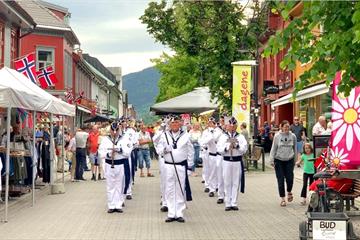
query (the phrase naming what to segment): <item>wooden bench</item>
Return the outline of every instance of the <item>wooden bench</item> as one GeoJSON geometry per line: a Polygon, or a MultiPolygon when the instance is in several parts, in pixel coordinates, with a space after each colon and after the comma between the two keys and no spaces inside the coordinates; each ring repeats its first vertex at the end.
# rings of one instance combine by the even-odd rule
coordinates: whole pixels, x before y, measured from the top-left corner
{"type": "Polygon", "coordinates": [[[359,197],[360,195],[360,179],[356,179],[353,181],[353,185],[350,192],[348,193],[341,194],[342,197],[345,202],[346,210],[346,211],[350,211],[350,208],[352,208],[356,210],[360,210],[356,207],[355,206],[355,198],[359,197]]]}
{"type": "Polygon", "coordinates": [[[249,158],[247,158],[247,170],[249,170],[249,167],[251,163],[252,163],[256,170],[257,168],[258,170],[258,162],[261,158],[262,160],[262,171],[265,171],[265,157],[264,150],[263,148],[258,146],[254,146],[252,149],[251,154],[249,158]]]}

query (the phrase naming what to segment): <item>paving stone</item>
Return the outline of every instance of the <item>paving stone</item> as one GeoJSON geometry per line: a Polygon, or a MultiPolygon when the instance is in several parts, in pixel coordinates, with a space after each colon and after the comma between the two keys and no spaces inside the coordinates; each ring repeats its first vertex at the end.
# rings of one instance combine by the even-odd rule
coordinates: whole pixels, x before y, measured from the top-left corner
{"type": "MultiPolygon", "coordinates": [[[[305,219],[305,214],[306,207],[300,205],[301,180],[296,180],[294,186],[294,201],[284,208],[280,208],[275,175],[272,169],[265,172],[251,172],[246,175],[246,194],[239,194],[239,211],[224,212],[224,204],[220,205],[216,203],[217,198],[211,198],[204,192],[200,177],[190,177],[194,200],[188,203],[188,208],[185,213],[186,223],[165,223],[166,213],[160,212],[160,199],[159,176],[155,160],[153,172],[157,175],[152,178],[137,178],[133,190],[133,200],[127,201],[123,213],[107,214],[106,206],[105,181],[70,182],[67,178],[65,194],[57,195],[41,194],[38,198],[34,207],[28,207],[13,205],[9,210],[9,223],[0,223],[0,239],[104,239],[153,240],[163,239],[186,240],[195,239],[204,240],[221,239],[225,240],[236,239],[298,239],[298,223],[305,219]]],[[[90,174],[86,177],[90,180],[90,174]]]]}

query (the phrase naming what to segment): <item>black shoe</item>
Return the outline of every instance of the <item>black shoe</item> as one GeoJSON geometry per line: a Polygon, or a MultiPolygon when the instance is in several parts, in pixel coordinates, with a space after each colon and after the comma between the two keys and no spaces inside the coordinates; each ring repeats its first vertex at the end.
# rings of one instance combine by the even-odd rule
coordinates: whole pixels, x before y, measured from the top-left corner
{"type": "Polygon", "coordinates": [[[236,206],[234,206],[230,208],[233,209],[231,210],[237,211],[240,209],[236,206]]]}
{"type": "Polygon", "coordinates": [[[171,218],[169,217],[164,221],[168,223],[171,222],[172,222],[176,220],[175,218],[171,218]]]}
{"type": "Polygon", "coordinates": [[[106,212],[111,213],[113,213],[117,210],[115,209],[110,209],[106,212]]]}
{"type": "Polygon", "coordinates": [[[115,212],[122,213],[123,213],[123,210],[121,209],[115,209],[115,212]]]}
{"type": "Polygon", "coordinates": [[[168,207],[166,206],[162,206],[160,209],[161,212],[168,212],[168,207]]]}
{"type": "Polygon", "coordinates": [[[225,207],[225,211],[229,211],[233,209],[230,207],[225,207]]]}
{"type": "Polygon", "coordinates": [[[210,191],[209,188],[205,188],[204,191],[206,193],[208,193],[210,191]]]}
{"type": "Polygon", "coordinates": [[[132,198],[132,196],[131,195],[127,195],[126,198],[127,200],[131,200],[132,198]]]}
{"type": "Polygon", "coordinates": [[[98,180],[105,180],[105,178],[102,178],[100,173],[99,175],[98,173],[98,180]]]}
{"type": "Polygon", "coordinates": [[[203,181],[202,179],[201,183],[205,183],[204,179],[203,181]]]}
{"type": "Polygon", "coordinates": [[[124,204],[123,202],[122,207],[125,207],[125,203],[124,204]]]}
{"type": "Polygon", "coordinates": [[[218,199],[217,202],[217,204],[223,204],[224,202],[224,200],[222,199],[218,199]]]}
{"type": "Polygon", "coordinates": [[[94,175],[93,173],[91,180],[96,181],[95,173],[94,175]]]}
{"type": "Polygon", "coordinates": [[[180,217],[176,219],[177,222],[184,223],[185,221],[186,220],[182,217],[180,217]]]}
{"type": "Polygon", "coordinates": [[[210,192],[209,195],[209,197],[214,197],[215,196],[214,192],[210,192]]]}
{"type": "Polygon", "coordinates": [[[84,181],[88,181],[84,178],[80,178],[79,180],[84,181]]]}

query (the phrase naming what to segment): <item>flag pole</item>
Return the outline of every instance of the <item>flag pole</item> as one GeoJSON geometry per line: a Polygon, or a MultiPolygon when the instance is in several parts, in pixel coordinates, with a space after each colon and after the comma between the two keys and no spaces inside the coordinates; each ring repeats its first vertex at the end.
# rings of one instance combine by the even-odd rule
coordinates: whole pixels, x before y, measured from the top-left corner
{"type": "Polygon", "coordinates": [[[8,221],[8,209],[9,191],[9,175],[10,165],[9,167],[10,161],[10,132],[11,114],[11,107],[8,107],[7,110],[7,136],[6,161],[6,175],[5,194],[5,217],[4,222],[7,223],[8,221]]]}
{"type": "Polygon", "coordinates": [[[35,154],[37,150],[36,147],[36,111],[33,111],[33,146],[33,150],[32,167],[32,206],[36,205],[35,204],[35,182],[36,174],[35,174],[37,159],[34,158],[37,158],[37,154],[35,154]]]}

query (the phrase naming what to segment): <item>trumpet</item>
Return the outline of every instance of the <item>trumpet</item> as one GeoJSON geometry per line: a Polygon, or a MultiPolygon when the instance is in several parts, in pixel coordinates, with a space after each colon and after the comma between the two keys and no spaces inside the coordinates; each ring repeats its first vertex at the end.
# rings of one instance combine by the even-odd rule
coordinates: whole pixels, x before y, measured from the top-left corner
{"type": "Polygon", "coordinates": [[[230,147],[229,148],[230,150],[235,149],[236,149],[239,143],[237,139],[232,137],[230,138],[226,141],[230,143],[230,147]]]}

